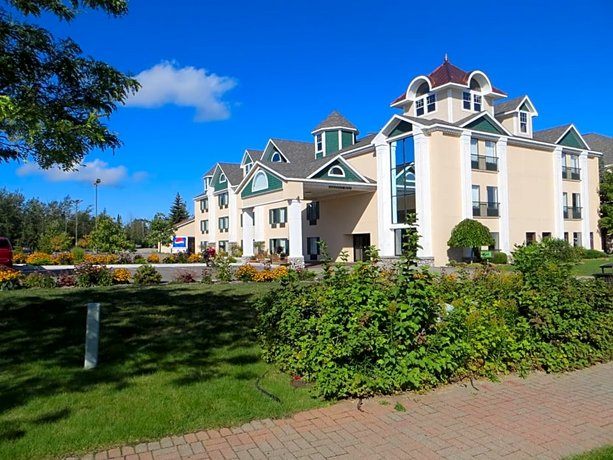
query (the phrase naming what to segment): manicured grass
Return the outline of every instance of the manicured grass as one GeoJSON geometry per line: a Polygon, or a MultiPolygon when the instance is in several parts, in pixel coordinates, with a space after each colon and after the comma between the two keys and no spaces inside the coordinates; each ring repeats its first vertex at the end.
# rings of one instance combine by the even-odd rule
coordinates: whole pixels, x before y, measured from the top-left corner
{"type": "Polygon", "coordinates": [[[613,256],[608,258],[598,259],[586,259],[582,260],[579,264],[574,267],[573,273],[578,276],[588,276],[592,275],[596,273],[601,273],[600,265],[606,263],[613,262],[613,256]]]}
{"type": "Polygon", "coordinates": [[[613,445],[612,445],[592,450],[575,456],[568,457],[567,460],[609,460],[613,459],[613,445]]]}
{"type": "Polygon", "coordinates": [[[290,386],[288,376],[279,373],[262,361],[252,330],[254,323],[253,295],[271,287],[259,284],[173,285],[143,288],[129,286],[83,289],[29,290],[0,292],[0,458],[45,458],[85,452],[208,428],[234,425],[258,418],[277,417],[324,404],[310,397],[307,389],[296,389],[290,386]],[[99,367],[93,370],[83,370],[86,302],[102,302],[102,317],[99,367]],[[282,400],[280,404],[256,389],[256,379],[266,373],[260,385],[282,400]]]}

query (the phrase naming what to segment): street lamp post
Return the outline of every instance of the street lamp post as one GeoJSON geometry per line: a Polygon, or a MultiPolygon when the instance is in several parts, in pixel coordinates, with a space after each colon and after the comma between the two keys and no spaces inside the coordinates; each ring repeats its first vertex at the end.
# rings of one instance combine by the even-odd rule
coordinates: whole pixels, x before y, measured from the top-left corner
{"type": "Polygon", "coordinates": [[[98,186],[101,182],[101,179],[97,178],[94,183],[95,189],[95,221],[97,224],[98,206],[98,186]]]}
{"type": "Polygon", "coordinates": [[[77,246],[78,242],[78,206],[81,201],[82,203],[82,200],[74,200],[75,208],[75,247],[77,246]]]}

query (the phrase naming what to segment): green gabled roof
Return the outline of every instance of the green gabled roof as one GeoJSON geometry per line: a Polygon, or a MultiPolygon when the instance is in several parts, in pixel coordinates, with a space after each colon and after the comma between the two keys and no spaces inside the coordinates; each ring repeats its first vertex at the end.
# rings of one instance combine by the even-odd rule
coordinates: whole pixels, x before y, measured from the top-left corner
{"type": "Polygon", "coordinates": [[[245,199],[251,197],[269,193],[283,189],[283,181],[279,177],[264,169],[259,166],[253,173],[249,180],[241,190],[241,198],[245,199]],[[254,181],[259,174],[261,173],[265,174],[268,185],[266,188],[254,191],[253,186],[254,181]]]}
{"type": "Polygon", "coordinates": [[[466,125],[465,128],[475,130],[473,131],[478,131],[496,134],[503,135],[507,135],[498,125],[494,123],[491,119],[484,115],[485,116],[480,117],[466,125]]]}
{"type": "Polygon", "coordinates": [[[558,143],[558,144],[581,149],[588,148],[585,144],[581,139],[578,134],[574,129],[570,129],[558,143]]]}
{"type": "Polygon", "coordinates": [[[355,182],[365,182],[348,164],[338,159],[336,159],[311,177],[313,179],[336,181],[355,182]],[[343,172],[344,176],[330,175],[330,172],[334,167],[337,171],[339,167],[343,172]]]}

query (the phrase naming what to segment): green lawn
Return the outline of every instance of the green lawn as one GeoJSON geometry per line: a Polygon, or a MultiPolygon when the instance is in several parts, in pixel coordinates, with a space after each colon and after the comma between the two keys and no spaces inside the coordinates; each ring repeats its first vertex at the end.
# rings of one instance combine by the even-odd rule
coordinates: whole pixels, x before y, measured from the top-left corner
{"type": "Polygon", "coordinates": [[[613,459],[613,445],[596,449],[574,456],[568,457],[567,460],[609,460],[613,459]]]}
{"type": "Polygon", "coordinates": [[[0,293],[0,458],[44,458],[84,452],[208,428],[232,425],[259,418],[276,417],[324,404],[310,397],[307,389],[295,389],[289,385],[289,377],[279,373],[262,361],[252,331],[254,320],[253,297],[270,286],[255,284],[210,285],[173,285],[143,288],[129,286],[82,289],[27,290],[0,293]],[[102,317],[99,367],[93,370],[82,370],[86,305],[88,301],[102,302],[102,317]],[[260,386],[281,399],[281,403],[272,400],[256,389],[256,379],[268,371],[260,386]]]}
{"type": "Polygon", "coordinates": [[[575,266],[573,271],[575,275],[582,276],[588,276],[592,275],[596,273],[601,273],[601,269],[599,267],[601,264],[613,262],[613,256],[605,259],[586,259],[582,260],[579,264],[575,266]]]}

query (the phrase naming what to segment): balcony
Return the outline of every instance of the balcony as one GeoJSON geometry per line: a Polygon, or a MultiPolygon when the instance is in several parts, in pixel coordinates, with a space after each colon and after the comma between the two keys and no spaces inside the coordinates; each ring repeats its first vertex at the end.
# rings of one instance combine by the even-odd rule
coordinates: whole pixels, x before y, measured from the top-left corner
{"type": "Polygon", "coordinates": [[[499,217],[499,203],[489,202],[473,202],[473,217],[499,217]]]}
{"type": "Polygon", "coordinates": [[[580,180],[580,168],[572,167],[562,166],[562,177],[563,179],[574,180],[580,180]]]}
{"type": "Polygon", "coordinates": [[[475,155],[471,155],[471,168],[474,170],[490,171],[494,171],[494,172],[498,171],[498,158],[496,157],[475,155]]]}
{"type": "Polygon", "coordinates": [[[582,217],[582,207],[572,207],[564,206],[563,209],[563,213],[564,219],[577,220],[581,219],[582,217]]]}

